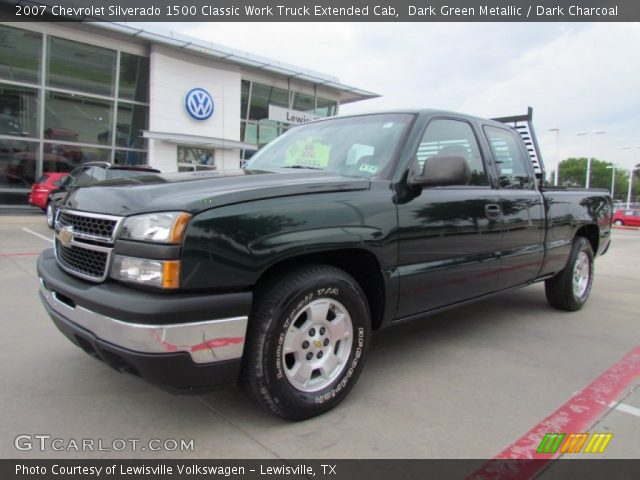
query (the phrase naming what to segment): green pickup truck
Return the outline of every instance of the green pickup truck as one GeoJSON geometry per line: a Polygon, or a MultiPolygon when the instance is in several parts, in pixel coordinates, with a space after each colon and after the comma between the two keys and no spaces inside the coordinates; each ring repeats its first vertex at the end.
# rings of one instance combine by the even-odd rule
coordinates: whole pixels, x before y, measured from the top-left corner
{"type": "Polygon", "coordinates": [[[490,120],[443,111],[417,110],[331,118],[295,127],[259,151],[242,170],[150,175],[106,182],[70,193],[56,215],[55,249],[43,252],[38,261],[41,300],[59,330],[83,350],[120,371],[131,373],[173,390],[192,393],[218,385],[238,382],[267,412],[295,421],[327,412],[346,397],[362,370],[373,331],[544,280],[547,300],[555,308],[578,311],[588,299],[592,283],[594,257],[607,251],[610,241],[613,201],[602,191],[549,189],[543,186],[544,170],[529,114],[522,116],[490,120]]]}

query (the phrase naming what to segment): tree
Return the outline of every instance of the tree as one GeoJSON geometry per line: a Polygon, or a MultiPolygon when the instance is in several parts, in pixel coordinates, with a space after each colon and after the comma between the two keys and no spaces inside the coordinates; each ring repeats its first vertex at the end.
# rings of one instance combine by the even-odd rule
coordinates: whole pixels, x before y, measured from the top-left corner
{"type": "MultiPolygon", "coordinates": [[[[640,200],[640,164],[636,164],[634,168],[633,175],[633,182],[630,199],[631,203],[638,203],[640,200]]],[[[628,185],[628,178],[627,180],[627,187],[628,185]]]]}
{"type": "MultiPolygon", "coordinates": [[[[583,157],[581,158],[569,158],[562,161],[559,167],[559,181],[560,185],[570,187],[584,187],[586,179],[587,159],[583,157]]],[[[592,157],[591,168],[591,188],[599,188],[610,190],[612,177],[612,169],[608,168],[613,163],[593,158],[592,157]]],[[[615,173],[615,185],[614,198],[626,201],[629,183],[629,172],[621,168],[616,168],[615,173]]],[[[633,193],[640,194],[640,166],[636,166],[637,169],[634,175],[633,193]]],[[[636,197],[632,194],[632,203],[636,197]]]]}

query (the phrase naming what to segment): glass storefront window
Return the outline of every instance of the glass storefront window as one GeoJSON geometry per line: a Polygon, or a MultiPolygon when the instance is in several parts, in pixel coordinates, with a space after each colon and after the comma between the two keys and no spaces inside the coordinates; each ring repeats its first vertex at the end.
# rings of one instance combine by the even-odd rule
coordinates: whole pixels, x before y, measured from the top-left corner
{"type": "Polygon", "coordinates": [[[38,83],[40,79],[40,68],[42,45],[42,34],[4,25],[0,25],[0,78],[6,79],[19,82],[38,83]]]}
{"type": "Polygon", "coordinates": [[[281,123],[268,120],[263,120],[259,122],[242,122],[241,129],[242,140],[246,143],[262,146],[271,141],[286,131],[287,127],[281,123]]]}
{"type": "Polygon", "coordinates": [[[268,143],[286,131],[291,125],[286,123],[269,120],[269,106],[272,105],[288,109],[311,113],[323,117],[334,116],[337,111],[337,101],[327,99],[309,94],[288,90],[242,79],[241,90],[241,114],[240,137],[243,142],[258,146],[262,146],[268,143]],[[245,120],[245,109],[249,107],[249,115],[245,120]],[[290,96],[292,101],[289,103],[290,96]]]}
{"type": "Polygon", "coordinates": [[[37,89],[0,84],[0,135],[6,135],[22,137],[38,137],[38,114],[39,106],[37,89]]]}
{"type": "Polygon", "coordinates": [[[52,87],[74,90],[106,96],[114,96],[114,80],[116,68],[116,51],[55,37],[49,37],[48,47],[47,78],[47,86],[52,87]]]}
{"type": "MultiPolygon", "coordinates": [[[[241,93],[241,118],[244,122],[246,108],[249,107],[248,124],[241,124],[241,138],[248,143],[264,144],[274,138],[274,122],[266,123],[269,118],[269,106],[272,105],[288,109],[311,113],[323,117],[334,116],[337,111],[337,101],[291,90],[291,96],[288,90],[246,80],[242,80],[241,93]],[[254,124],[250,121],[259,122],[260,126],[254,124]],[[290,96],[292,101],[289,103],[290,96]]],[[[290,126],[287,124],[278,124],[277,136],[290,126]]]]}
{"type": "Polygon", "coordinates": [[[215,158],[215,151],[211,149],[194,147],[182,146],[177,146],[177,158],[179,171],[187,171],[212,169],[216,169],[215,158]]]}
{"type": "Polygon", "coordinates": [[[149,58],[126,53],[122,52],[120,59],[119,98],[147,103],[149,100],[149,58]]]}
{"type": "Polygon", "coordinates": [[[314,96],[301,93],[295,93],[294,96],[293,109],[296,110],[306,112],[310,112],[314,111],[315,107],[315,101],[314,96]]]}
{"type": "Polygon", "coordinates": [[[241,129],[241,139],[246,143],[257,145],[257,134],[258,130],[257,128],[257,124],[253,123],[246,122],[242,122],[241,129]]]}
{"type": "MultiPolygon", "coordinates": [[[[146,141],[141,136],[141,132],[148,128],[149,106],[149,93],[150,62],[149,58],[5,25],[0,25],[0,138],[0,205],[26,205],[27,192],[37,175],[48,172],[67,172],[88,161],[113,162],[117,164],[136,165],[147,163],[146,141]]],[[[212,168],[204,163],[201,168],[212,168]]]]}
{"type": "Polygon", "coordinates": [[[281,134],[282,130],[278,127],[279,123],[266,120],[268,121],[261,121],[258,126],[258,144],[263,145],[268,143],[273,140],[281,134]]]}
{"type": "Polygon", "coordinates": [[[324,117],[333,116],[336,112],[337,102],[323,98],[319,97],[317,99],[317,107],[315,111],[316,115],[324,117]]]}
{"type": "Polygon", "coordinates": [[[39,160],[39,144],[36,142],[29,142],[22,140],[16,140],[0,139],[0,189],[5,188],[29,188],[35,180],[37,172],[37,164],[39,160]]]}
{"type": "Polygon", "coordinates": [[[241,86],[241,106],[240,117],[245,120],[247,115],[247,110],[249,99],[250,86],[250,82],[242,79],[241,86]]]}
{"type": "Polygon", "coordinates": [[[135,151],[119,150],[115,150],[114,163],[118,165],[143,165],[147,164],[147,156],[146,152],[135,151]]]}
{"type": "Polygon", "coordinates": [[[197,165],[194,166],[190,165],[178,165],[178,170],[176,170],[180,173],[185,172],[194,172],[212,170],[212,167],[197,165]]]}
{"type": "Polygon", "coordinates": [[[49,143],[45,141],[44,148],[45,155],[54,155],[60,160],[64,159],[73,169],[82,163],[92,161],[102,161],[109,162],[111,150],[107,148],[88,147],[71,144],[49,143]]]}
{"type": "Polygon", "coordinates": [[[254,120],[268,119],[268,109],[269,105],[275,105],[285,108],[289,108],[288,91],[280,88],[269,86],[257,83],[253,83],[252,88],[249,119],[254,120]]]}
{"type": "Polygon", "coordinates": [[[145,141],[142,137],[142,130],[146,129],[148,124],[148,107],[120,102],[118,105],[118,111],[116,131],[116,146],[122,147],[143,149],[145,145],[145,141]]]}
{"type": "Polygon", "coordinates": [[[245,149],[247,150],[242,150],[240,156],[241,164],[241,168],[244,168],[247,161],[256,153],[257,153],[257,150],[253,149],[245,149]]]}
{"type": "Polygon", "coordinates": [[[109,145],[111,141],[113,102],[89,97],[52,92],[48,92],[45,102],[45,128],[44,135],[45,139],[67,141],[105,145],[109,145]]]}

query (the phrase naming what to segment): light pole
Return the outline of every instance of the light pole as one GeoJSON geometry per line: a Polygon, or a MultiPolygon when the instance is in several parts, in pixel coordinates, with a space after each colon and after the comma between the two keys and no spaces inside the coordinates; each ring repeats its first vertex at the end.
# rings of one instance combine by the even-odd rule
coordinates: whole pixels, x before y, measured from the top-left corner
{"type": "MultiPolygon", "coordinates": [[[[631,204],[631,198],[633,182],[633,176],[634,170],[637,166],[636,164],[636,167],[632,166],[629,170],[629,184],[627,198],[627,208],[629,208],[631,204]]],[[[626,146],[628,147],[622,147],[623,150],[631,150],[634,148],[630,146],[626,146]]],[[[633,164],[633,155],[632,153],[631,163],[633,164]]],[[[636,146],[635,148],[640,149],[640,146],[636,146]]]]}
{"type": "Polygon", "coordinates": [[[633,179],[634,168],[632,166],[629,171],[629,183],[627,199],[627,208],[630,208],[631,204],[631,195],[632,191],[633,179]]]}
{"type": "Polygon", "coordinates": [[[588,136],[589,140],[588,150],[587,163],[587,168],[586,177],[585,188],[590,188],[591,166],[592,135],[598,135],[605,134],[607,131],[596,131],[594,132],[581,132],[576,135],[581,136],[588,136]]]}
{"type": "Polygon", "coordinates": [[[549,131],[554,132],[556,133],[555,138],[555,154],[557,165],[554,174],[554,185],[558,187],[559,181],[559,166],[560,162],[559,151],[559,136],[560,130],[557,126],[556,128],[549,129],[549,131]]]}
{"type": "Polygon", "coordinates": [[[612,199],[614,199],[615,179],[616,166],[615,165],[611,165],[606,167],[608,169],[612,169],[612,174],[611,191],[611,195],[612,199]]]}

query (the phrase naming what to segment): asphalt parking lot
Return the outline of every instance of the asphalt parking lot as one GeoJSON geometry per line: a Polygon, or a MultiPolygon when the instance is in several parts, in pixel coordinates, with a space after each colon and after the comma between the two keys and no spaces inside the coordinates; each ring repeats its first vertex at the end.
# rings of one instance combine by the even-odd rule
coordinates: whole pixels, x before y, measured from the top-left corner
{"type": "MultiPolygon", "coordinates": [[[[611,251],[596,262],[596,276],[590,301],[582,311],[575,313],[558,312],[547,305],[541,284],[409,324],[376,333],[364,373],[346,401],[326,415],[299,424],[282,421],[262,412],[234,386],[197,396],[177,396],[110,369],[71,344],[56,329],[40,304],[35,266],[38,252],[51,247],[51,233],[42,214],[0,215],[0,297],[2,330],[0,356],[0,458],[491,458],[503,452],[606,372],[634,349],[640,358],[640,230],[615,230],[611,251]],[[150,439],[193,439],[193,451],[86,451],[20,450],[15,447],[16,436],[42,434],[61,439],[102,439],[108,447],[116,439],[138,439],[143,443],[150,439]]],[[[640,458],[640,376],[635,373],[610,404],[604,405],[586,431],[614,434],[601,458],[640,458]]]]}

